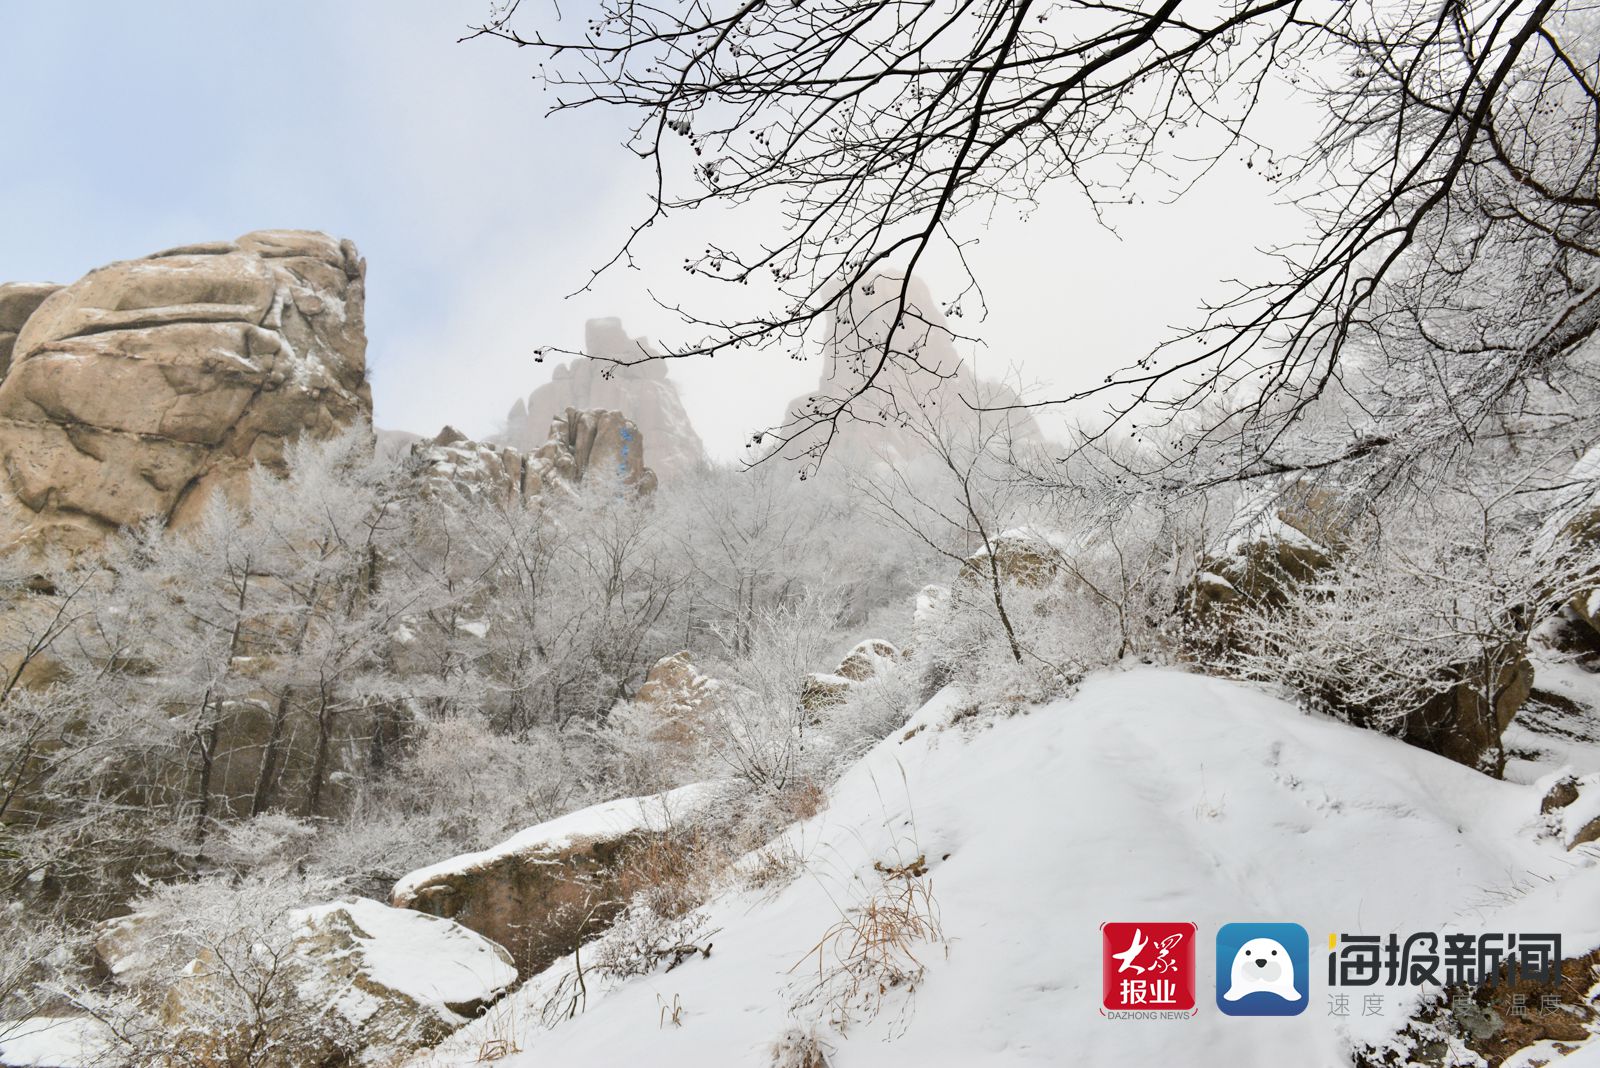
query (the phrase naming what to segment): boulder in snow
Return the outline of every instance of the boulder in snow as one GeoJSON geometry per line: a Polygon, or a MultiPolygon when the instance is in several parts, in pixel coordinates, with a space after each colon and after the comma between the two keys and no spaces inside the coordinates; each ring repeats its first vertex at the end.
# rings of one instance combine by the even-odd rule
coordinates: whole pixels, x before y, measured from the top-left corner
{"type": "Polygon", "coordinates": [[[702,673],[686,650],[658,659],[633,697],[634,703],[647,711],[655,725],[650,736],[682,755],[691,751],[717,704],[721,681],[702,673]]]}
{"type": "MultiPolygon", "coordinates": [[[[284,1051],[286,1065],[340,1063],[344,1051],[355,1050],[353,1064],[388,1065],[401,1055],[434,1045],[476,1016],[514,984],[518,973],[505,949],[449,920],[391,907],[366,899],[350,899],[303,909],[293,916],[298,926],[288,967],[294,970],[296,994],[326,1013],[328,1027],[302,1030],[296,1048],[284,1051]]],[[[170,986],[162,1015],[168,1029],[194,1028],[201,1032],[214,1026],[212,1006],[218,1002],[225,977],[206,954],[194,960],[170,986]]]]}
{"type": "Polygon", "coordinates": [[[980,550],[965,560],[960,573],[961,580],[970,584],[982,585],[991,581],[995,572],[1002,580],[1031,588],[1040,588],[1049,584],[1061,573],[1062,563],[1060,552],[1049,535],[1027,528],[1018,528],[1002,532],[993,538],[989,547],[980,550]]]}
{"type": "Polygon", "coordinates": [[[392,905],[450,919],[506,947],[523,975],[533,974],[608,927],[632,891],[627,861],[708,805],[716,793],[709,784],[696,784],[651,797],[622,799],[596,805],[530,828],[488,850],[458,856],[408,874],[395,885],[392,905]]]}
{"type": "Polygon", "coordinates": [[[845,701],[855,687],[893,669],[903,655],[894,644],[882,639],[869,639],[856,644],[832,673],[811,673],[803,681],[801,697],[802,706],[810,716],[817,717],[826,709],[845,701]]]}

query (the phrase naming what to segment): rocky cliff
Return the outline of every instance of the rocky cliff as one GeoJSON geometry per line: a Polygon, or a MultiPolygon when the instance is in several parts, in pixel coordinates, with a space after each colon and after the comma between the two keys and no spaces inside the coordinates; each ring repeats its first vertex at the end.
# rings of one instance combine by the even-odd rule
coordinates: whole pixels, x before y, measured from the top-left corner
{"type": "MultiPolygon", "coordinates": [[[[704,447],[684,408],[665,361],[654,361],[626,367],[582,358],[557,365],[551,380],[535,389],[525,400],[519,399],[508,414],[506,430],[497,441],[529,453],[545,444],[551,424],[569,409],[603,409],[616,411],[632,422],[651,443],[651,465],[664,482],[693,469],[704,460],[704,447]]],[[[627,360],[658,353],[644,338],[629,338],[617,318],[592,319],[586,324],[585,354],[627,360]]]]}
{"type": "Polygon", "coordinates": [[[237,492],[253,464],[280,465],[286,444],[303,432],[325,438],[356,424],[370,424],[371,400],[365,365],[364,264],[352,243],[307,231],[257,231],[233,241],[186,246],[97,269],[68,286],[0,286],[0,545],[84,549],[119,527],[159,516],[179,527],[192,520],[213,491],[237,492]]]}
{"type": "Polygon", "coordinates": [[[602,409],[581,411],[569,408],[554,418],[548,428],[548,436],[538,448],[529,452],[510,446],[474,441],[448,425],[432,438],[410,444],[410,461],[429,493],[449,492],[471,500],[490,500],[503,504],[535,497],[558,487],[568,490],[608,477],[638,493],[653,493],[658,481],[653,470],[644,466],[644,436],[637,426],[620,412],[602,409]]]}
{"type": "MultiPolygon", "coordinates": [[[[1021,445],[1040,441],[1043,433],[1028,411],[993,411],[980,415],[974,407],[999,408],[1019,402],[1019,393],[1001,382],[979,379],[971,364],[958,355],[953,329],[925,283],[914,275],[906,285],[906,313],[892,340],[899,358],[884,368],[850,405],[856,417],[840,420],[826,455],[853,465],[878,461],[899,465],[927,452],[927,443],[917,429],[924,412],[936,412],[942,434],[955,434],[958,442],[968,430],[989,432],[1008,425],[1010,440],[1021,445]]],[[[821,374],[816,388],[790,401],[784,410],[785,438],[863,386],[876,369],[882,346],[899,301],[900,279],[885,275],[859,285],[830,325],[821,374]]],[[[824,440],[816,431],[799,434],[781,454],[811,460],[806,450],[824,440]]]]}

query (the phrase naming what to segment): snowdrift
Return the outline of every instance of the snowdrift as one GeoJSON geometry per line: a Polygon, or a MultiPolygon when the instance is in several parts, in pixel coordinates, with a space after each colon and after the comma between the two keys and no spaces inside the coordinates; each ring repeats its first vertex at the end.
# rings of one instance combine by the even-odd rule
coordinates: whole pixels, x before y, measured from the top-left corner
{"type": "Polygon", "coordinates": [[[1248,686],[1148,667],[1092,677],[1076,696],[1009,718],[961,718],[959,696],[946,690],[862,760],[832,790],[827,809],[787,834],[802,863],[799,876],[779,890],[728,892],[703,909],[714,953],[641,978],[590,985],[583,1012],[548,1029],[539,1024],[541,1006],[572,960],[559,962],[416,1063],[465,1066],[490,1049],[509,1067],[550,1064],[767,1065],[780,1036],[815,1026],[837,1068],[913,1065],[1212,1065],[1310,1068],[1349,1064],[1353,1045],[1385,1039],[1413,1009],[1393,987],[1379,1016],[1332,1017],[1322,979],[1328,932],[1561,930],[1567,957],[1600,944],[1600,870],[1593,851],[1567,852],[1540,817],[1541,785],[1498,781],[1389,738],[1304,714],[1288,703],[1248,686]],[[874,865],[896,867],[924,857],[946,944],[925,947],[926,975],[914,991],[889,989],[876,1016],[840,1034],[816,1022],[816,1006],[803,1003],[817,975],[814,948],[832,924],[884,879],[874,865]],[[1198,1012],[1182,1020],[1110,1020],[1100,1013],[1101,923],[1166,920],[1197,923],[1198,1012]],[[1218,926],[1234,921],[1293,921],[1311,935],[1311,998],[1304,1015],[1279,1018],[1232,1018],[1215,1009],[1213,941],[1218,926]]]}

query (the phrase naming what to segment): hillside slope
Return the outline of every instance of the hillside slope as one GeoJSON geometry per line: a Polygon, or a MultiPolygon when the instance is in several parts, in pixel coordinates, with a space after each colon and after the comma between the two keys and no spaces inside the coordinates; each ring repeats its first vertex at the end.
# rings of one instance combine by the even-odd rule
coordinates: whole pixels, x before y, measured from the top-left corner
{"type": "Polygon", "coordinates": [[[885,882],[873,863],[895,868],[923,855],[947,945],[921,947],[926,973],[914,993],[890,989],[876,1017],[841,1034],[819,1026],[835,1068],[875,1065],[1347,1065],[1353,1042],[1381,1039],[1410,1011],[1391,990],[1382,1017],[1329,1016],[1319,944],[1330,931],[1523,930],[1558,924],[1571,957],[1600,943],[1600,865],[1542,833],[1541,787],[1497,781],[1389,738],[1305,715],[1286,702],[1246,686],[1167,670],[1138,669],[1092,677],[1076,696],[1005,719],[968,719],[945,727],[958,701],[946,690],[838,782],[823,812],[788,835],[804,862],[799,877],[776,892],[729,891],[704,908],[713,954],[605,988],[591,973],[583,1012],[546,1030],[537,1021],[554,985],[571,972],[570,960],[543,974],[419,1064],[456,1065],[509,1050],[502,1064],[766,1065],[779,1036],[815,1025],[816,945],[843,913],[885,882]],[[1100,924],[1109,921],[1191,921],[1198,924],[1198,1013],[1185,1020],[1113,1021],[1100,1015],[1100,924]],[[1235,921],[1294,921],[1312,935],[1311,999],[1303,1016],[1231,1019],[1215,1009],[1212,940],[1219,925],[1235,921]]]}

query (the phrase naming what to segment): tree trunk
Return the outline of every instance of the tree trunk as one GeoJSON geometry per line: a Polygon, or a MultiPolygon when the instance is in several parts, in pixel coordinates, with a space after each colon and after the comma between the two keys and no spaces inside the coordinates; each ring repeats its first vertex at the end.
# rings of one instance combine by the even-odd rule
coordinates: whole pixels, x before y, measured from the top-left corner
{"type": "Polygon", "coordinates": [[[334,713],[330,710],[326,686],[320,692],[317,721],[318,727],[316,744],[310,780],[302,814],[307,819],[316,814],[326,776],[334,713]]]}
{"type": "Polygon", "coordinates": [[[273,799],[278,771],[278,764],[285,726],[290,705],[289,700],[290,689],[286,686],[281,693],[275,706],[272,723],[252,799],[251,816],[257,816],[267,811],[273,799]]]}
{"type": "MultiPolygon", "coordinates": [[[[211,786],[217,745],[219,740],[221,707],[219,701],[215,716],[207,727],[203,724],[197,730],[197,744],[201,760],[200,773],[197,789],[197,807],[194,831],[194,836],[196,844],[203,844],[207,836],[210,813],[211,786]]],[[[210,707],[210,695],[202,705],[203,709],[210,707]]]]}

